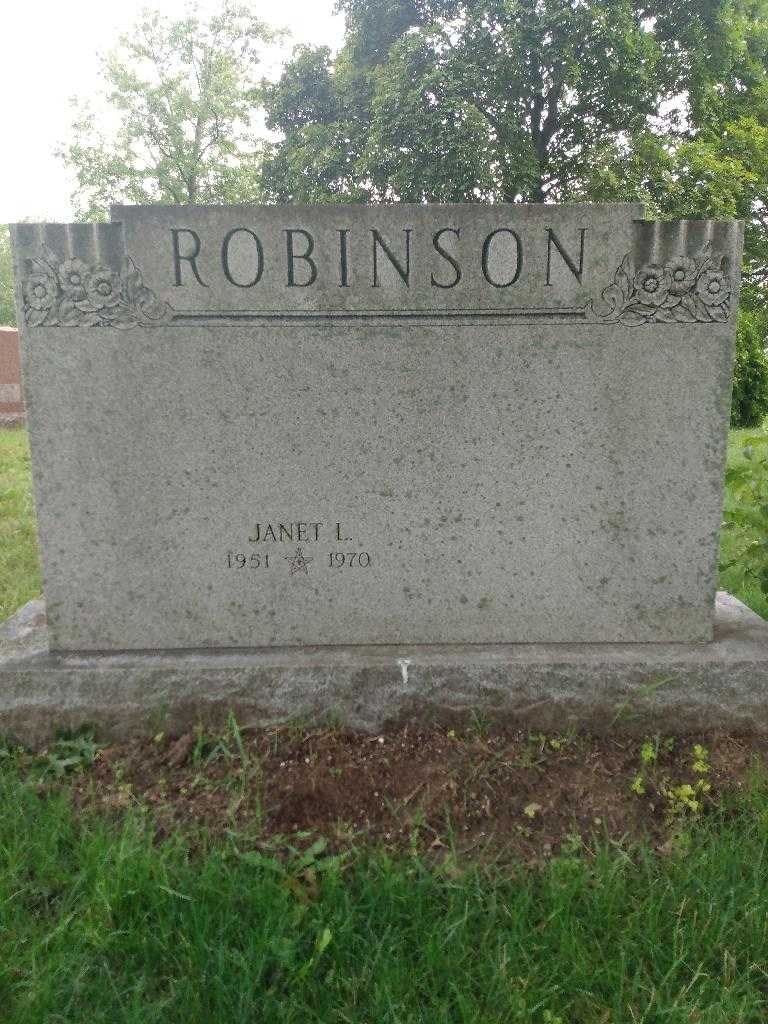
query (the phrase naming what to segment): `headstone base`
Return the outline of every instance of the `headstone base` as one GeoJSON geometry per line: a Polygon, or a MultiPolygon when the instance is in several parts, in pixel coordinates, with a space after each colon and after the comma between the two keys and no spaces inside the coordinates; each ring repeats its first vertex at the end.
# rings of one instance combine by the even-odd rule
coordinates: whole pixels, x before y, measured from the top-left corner
{"type": "Polygon", "coordinates": [[[376,731],[398,723],[459,723],[476,712],[489,722],[501,720],[539,731],[562,733],[568,730],[680,733],[695,730],[768,732],[768,623],[726,592],[717,594],[714,642],[697,644],[554,644],[276,648],[93,654],[49,654],[43,601],[31,601],[0,627],[0,735],[32,747],[44,745],[61,730],[92,726],[101,740],[116,740],[162,731],[179,734],[200,722],[215,728],[232,710],[241,726],[267,726],[286,721],[334,721],[357,730],[376,731]]]}

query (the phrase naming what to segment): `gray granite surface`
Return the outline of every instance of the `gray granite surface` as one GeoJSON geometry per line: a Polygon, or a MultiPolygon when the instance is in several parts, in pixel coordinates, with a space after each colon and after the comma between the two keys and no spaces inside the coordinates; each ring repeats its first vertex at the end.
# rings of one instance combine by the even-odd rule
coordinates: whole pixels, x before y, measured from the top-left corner
{"type": "Polygon", "coordinates": [[[108,225],[18,225],[14,228],[24,372],[51,645],[57,651],[154,650],[301,645],[708,641],[712,628],[741,234],[735,222],[643,223],[639,206],[116,208],[108,225]]]}

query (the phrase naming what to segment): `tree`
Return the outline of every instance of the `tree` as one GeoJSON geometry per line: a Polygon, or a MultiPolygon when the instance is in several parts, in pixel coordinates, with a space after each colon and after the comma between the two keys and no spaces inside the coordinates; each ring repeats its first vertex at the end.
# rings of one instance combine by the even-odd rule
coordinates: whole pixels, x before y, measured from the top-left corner
{"type": "Polygon", "coordinates": [[[192,8],[184,18],[174,21],[157,12],[145,11],[134,31],[120,39],[117,48],[104,59],[102,72],[106,87],[103,98],[118,120],[114,134],[104,132],[90,106],[76,101],[72,140],[58,154],[74,172],[77,185],[73,199],[80,215],[103,220],[112,202],[189,204],[193,203],[254,201],[259,195],[260,148],[251,127],[260,46],[276,38],[249,10],[226,1],[219,14],[202,21],[192,8]]]}
{"type": "Polygon", "coordinates": [[[7,226],[0,224],[0,326],[15,326],[16,320],[14,298],[14,283],[9,232],[7,226]]]}
{"type": "Polygon", "coordinates": [[[347,41],[335,63],[325,50],[299,50],[277,85],[263,89],[269,127],[284,134],[264,166],[264,189],[276,199],[316,199],[322,196],[416,201],[557,200],[566,198],[597,148],[643,128],[665,92],[660,50],[639,9],[627,0],[401,0],[339,0],[347,18],[347,41]],[[296,176],[295,170],[313,158],[310,174],[296,176]]]}
{"type": "Polygon", "coordinates": [[[755,428],[760,426],[768,415],[768,359],[765,352],[766,332],[764,319],[753,313],[740,312],[736,342],[736,352],[731,413],[731,426],[739,428],[755,428]]]}

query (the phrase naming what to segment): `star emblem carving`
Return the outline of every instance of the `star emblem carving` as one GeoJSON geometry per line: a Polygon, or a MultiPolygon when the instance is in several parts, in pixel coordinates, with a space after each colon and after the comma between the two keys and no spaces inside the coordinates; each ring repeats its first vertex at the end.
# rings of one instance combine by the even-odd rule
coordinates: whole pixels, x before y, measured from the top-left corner
{"type": "Polygon", "coordinates": [[[284,556],[289,563],[289,575],[294,576],[300,574],[309,575],[309,565],[314,559],[308,556],[305,556],[301,547],[297,547],[295,555],[288,555],[284,556]]]}

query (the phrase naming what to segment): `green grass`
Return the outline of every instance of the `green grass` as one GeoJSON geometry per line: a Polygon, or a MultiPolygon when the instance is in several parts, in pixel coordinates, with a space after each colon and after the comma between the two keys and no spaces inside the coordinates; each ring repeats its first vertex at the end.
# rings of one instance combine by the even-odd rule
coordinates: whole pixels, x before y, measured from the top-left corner
{"type": "MultiPolygon", "coordinates": [[[[743,581],[736,570],[722,572],[720,580],[720,587],[732,593],[764,618],[768,619],[768,597],[761,590],[757,582],[743,581]]],[[[728,465],[735,465],[743,461],[742,451],[748,438],[768,433],[768,426],[761,429],[732,430],[729,434],[728,453],[728,465]]],[[[721,532],[721,562],[729,562],[744,546],[738,530],[721,532]]]]}
{"type": "Polygon", "coordinates": [[[115,823],[85,812],[75,815],[61,786],[45,791],[17,776],[10,757],[0,775],[0,1017],[5,1024],[189,1024],[265,1022],[387,1024],[763,1024],[768,1015],[768,793],[756,783],[739,807],[693,827],[675,853],[660,856],[645,849],[606,848],[591,855],[559,857],[540,869],[459,868],[449,859],[440,869],[408,857],[393,861],[380,853],[357,854],[347,861],[325,858],[286,861],[239,848],[238,838],[192,852],[178,835],[157,843],[138,810],[115,823]]]}
{"type": "MultiPolygon", "coordinates": [[[[19,430],[0,430],[0,622],[26,601],[40,592],[41,584],[39,571],[29,468],[29,452],[26,432],[19,430]]],[[[721,587],[731,592],[764,617],[768,619],[768,600],[757,585],[738,582],[734,571],[723,573],[720,583],[721,587]]],[[[744,439],[759,432],[755,430],[731,431],[729,438],[729,462],[740,460],[744,439]]],[[[728,561],[740,545],[737,532],[723,533],[721,555],[722,561],[728,561]]]]}
{"type": "Polygon", "coordinates": [[[0,433],[0,622],[19,607],[40,592],[41,582],[38,560],[34,512],[31,490],[29,451],[27,432],[20,429],[2,429],[0,433]]]}

